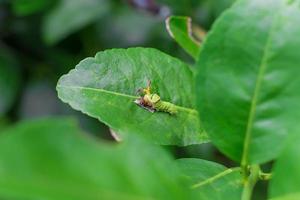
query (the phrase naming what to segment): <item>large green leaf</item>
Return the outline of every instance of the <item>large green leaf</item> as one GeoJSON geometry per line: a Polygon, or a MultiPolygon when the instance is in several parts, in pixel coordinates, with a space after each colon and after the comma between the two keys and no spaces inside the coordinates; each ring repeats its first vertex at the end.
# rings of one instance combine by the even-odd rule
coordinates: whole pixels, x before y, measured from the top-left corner
{"type": "Polygon", "coordinates": [[[130,49],[117,49],[100,52],[93,58],[88,58],[80,62],[75,69],[71,71],[60,79],[57,85],[58,95],[63,101],[68,103],[75,109],[83,112],[102,121],[108,125],[115,131],[120,134],[125,133],[136,133],[147,137],[156,143],[161,144],[188,145],[207,141],[207,137],[200,125],[197,111],[194,110],[195,104],[195,96],[193,75],[188,66],[182,62],[155,49],[139,48],[132,48],[130,49]],[[139,88],[146,86],[148,80],[152,80],[152,92],[158,93],[163,101],[167,101],[176,105],[178,113],[172,116],[167,113],[161,112],[151,113],[135,104],[133,100],[137,99],[136,92],[139,88]]]}
{"type": "Polygon", "coordinates": [[[149,145],[143,141],[136,138],[121,144],[109,144],[102,142],[96,142],[80,132],[73,121],[60,118],[58,119],[47,119],[23,123],[0,134],[0,199],[28,199],[69,200],[132,199],[192,199],[192,191],[188,189],[182,178],[180,177],[174,160],[164,151],[160,147],[149,145]]]}
{"type": "Polygon", "coordinates": [[[198,199],[202,199],[204,200],[208,199],[219,200],[227,199],[236,200],[240,200],[241,197],[242,185],[241,177],[239,168],[227,168],[219,164],[212,162],[199,159],[188,158],[186,159],[181,159],[177,160],[177,164],[182,171],[184,175],[189,181],[193,189],[198,192],[198,199]]]}
{"type": "Polygon", "coordinates": [[[299,24],[300,16],[299,1],[269,0],[264,1],[258,0],[241,0],[230,9],[217,21],[209,35],[201,51],[198,65],[199,69],[197,79],[198,108],[203,120],[204,127],[210,136],[213,143],[223,152],[231,158],[239,162],[243,165],[266,162],[276,157],[282,148],[283,141],[289,132],[299,132],[300,104],[300,78],[295,75],[300,74],[300,58],[299,54],[300,44],[300,28],[299,24]]]}
{"type": "Polygon", "coordinates": [[[299,158],[300,148],[300,135],[296,133],[296,134],[291,137],[286,146],[283,152],[275,164],[273,171],[273,176],[271,181],[269,193],[271,198],[281,199],[283,200],[286,199],[296,200],[300,199],[300,162],[299,158]]]}
{"type": "Polygon", "coordinates": [[[14,101],[17,94],[20,81],[20,73],[19,69],[18,64],[12,54],[3,48],[4,49],[0,49],[0,117],[10,108],[14,101]]]}
{"type": "Polygon", "coordinates": [[[190,55],[196,60],[198,58],[200,50],[200,42],[195,39],[192,34],[192,25],[191,18],[182,16],[171,16],[166,19],[166,25],[168,32],[173,39],[190,55]]]}
{"type": "Polygon", "coordinates": [[[98,19],[108,10],[108,6],[109,2],[104,0],[62,0],[46,17],[44,22],[43,27],[44,40],[49,44],[53,44],[58,42],[74,32],[75,32],[87,25],[98,19]]]}

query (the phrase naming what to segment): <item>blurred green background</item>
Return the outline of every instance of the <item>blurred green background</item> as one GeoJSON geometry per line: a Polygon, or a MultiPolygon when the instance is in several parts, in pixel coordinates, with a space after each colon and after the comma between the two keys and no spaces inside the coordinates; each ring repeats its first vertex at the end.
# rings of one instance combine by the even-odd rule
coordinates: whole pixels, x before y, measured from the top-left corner
{"type": "MultiPolygon", "coordinates": [[[[124,48],[136,46],[153,47],[193,64],[192,60],[169,36],[165,27],[165,19],[170,15],[182,15],[191,16],[194,22],[208,31],[213,23],[220,14],[234,2],[231,0],[93,0],[0,0],[0,131],[19,121],[48,116],[72,116],[78,119],[82,128],[89,133],[108,140],[113,140],[108,128],[98,121],[72,109],[58,99],[55,88],[58,78],[69,71],[81,60],[90,56],[94,56],[96,52],[111,48],[124,48]]],[[[196,157],[219,162],[229,166],[235,165],[223,156],[210,144],[203,145],[194,145],[187,147],[166,147],[176,158],[187,157],[196,157]]],[[[255,199],[264,198],[264,192],[255,192],[255,199]]],[[[258,185],[261,191],[265,191],[265,185],[258,185]]]]}
{"type": "Polygon", "coordinates": [[[184,15],[191,16],[196,23],[208,30],[219,14],[225,9],[230,6],[233,0],[163,0],[159,1],[149,0],[26,0],[2,0],[0,4],[0,103],[0,127],[4,128],[17,121],[48,116],[67,115],[74,116],[79,119],[84,129],[91,133],[104,138],[111,139],[108,128],[96,120],[71,109],[68,105],[62,103],[57,97],[55,88],[58,78],[73,68],[81,60],[89,56],[93,56],[99,51],[111,48],[124,48],[136,46],[151,47],[158,49],[192,64],[192,60],[169,36],[165,27],[165,18],[170,15],[184,15]]]}

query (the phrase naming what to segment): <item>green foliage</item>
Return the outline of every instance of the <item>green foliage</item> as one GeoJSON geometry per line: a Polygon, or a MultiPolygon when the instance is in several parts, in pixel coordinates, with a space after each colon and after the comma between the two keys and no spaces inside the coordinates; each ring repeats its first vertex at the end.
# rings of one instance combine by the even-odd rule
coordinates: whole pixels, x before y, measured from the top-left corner
{"type": "Polygon", "coordinates": [[[44,38],[45,42],[49,44],[54,44],[58,42],[66,37],[70,34],[91,23],[99,19],[105,12],[108,8],[108,2],[104,0],[61,0],[61,2],[46,16],[43,28],[44,38]]]}
{"type": "Polygon", "coordinates": [[[235,0],[156,0],[107,1],[103,0],[16,0],[12,1],[4,0],[0,4],[0,199],[68,199],[182,199],[219,200],[224,199],[259,200],[268,198],[272,200],[300,200],[300,165],[298,159],[300,141],[298,121],[300,117],[299,69],[300,29],[300,0],[240,0],[230,8],[211,26],[216,17],[232,4],[235,0]],[[57,117],[13,124],[23,119],[62,114],[78,118],[83,131],[70,119],[57,117]],[[152,81],[151,90],[143,90],[142,99],[136,90],[146,88],[148,80],[152,81]],[[184,50],[198,62],[194,69],[184,62],[193,63],[184,50]],[[175,44],[164,29],[165,21],[169,33],[179,45],[175,44]],[[151,105],[158,110],[153,113],[149,112],[151,105]],[[200,26],[209,31],[206,39],[204,32],[200,26]],[[203,145],[210,137],[212,144],[203,145]],[[78,61],[82,60],[73,70],[69,71],[78,61]],[[204,158],[213,162],[189,157],[204,158]],[[133,103],[138,99],[140,106],[133,103]],[[142,46],[138,48],[127,48],[133,46],[142,46]],[[191,27],[191,18],[195,23],[191,27]],[[87,57],[97,53],[95,57],[87,57]]]}
{"type": "Polygon", "coordinates": [[[237,3],[218,20],[211,31],[202,49],[198,64],[199,69],[197,79],[198,108],[201,115],[205,115],[202,120],[205,128],[214,144],[229,157],[245,166],[249,164],[266,162],[277,157],[282,147],[287,134],[298,132],[300,128],[298,120],[300,116],[299,110],[300,106],[300,79],[294,75],[300,73],[298,65],[300,58],[298,52],[300,44],[300,27],[295,25],[300,19],[299,1],[289,4],[285,1],[279,0],[259,1],[242,0],[237,3]]]}
{"type": "Polygon", "coordinates": [[[79,63],[76,68],[61,78],[57,85],[58,95],[63,101],[68,103],[75,109],[83,112],[102,121],[108,125],[119,134],[130,133],[134,133],[142,135],[152,140],[154,143],[163,144],[186,145],[206,142],[207,138],[206,134],[201,127],[195,107],[195,96],[193,75],[188,65],[155,49],[139,48],[133,48],[129,49],[117,49],[100,52],[93,58],[87,58],[79,63]],[[138,98],[137,94],[137,90],[146,86],[148,80],[152,80],[152,92],[160,95],[161,100],[173,103],[176,106],[178,113],[174,116],[161,112],[152,113],[136,105],[133,101],[138,98]]]}
{"type": "Polygon", "coordinates": [[[46,119],[22,123],[4,132],[0,136],[0,197],[7,199],[45,199],[52,200],[83,199],[87,200],[104,199],[193,199],[193,193],[189,191],[178,170],[175,163],[167,153],[158,146],[149,145],[144,141],[137,138],[133,138],[129,141],[118,145],[101,142],[97,143],[85,135],[78,129],[73,120],[69,120],[62,118],[56,119],[46,119]]]}
{"type": "Polygon", "coordinates": [[[221,200],[225,197],[230,197],[231,200],[239,200],[241,195],[242,188],[242,184],[240,176],[240,168],[229,169],[219,164],[212,162],[199,159],[187,158],[177,160],[177,165],[181,168],[184,175],[189,181],[193,189],[197,191],[199,199],[208,199],[221,200]],[[217,192],[215,191],[217,188],[217,192]]]}
{"type": "Polygon", "coordinates": [[[172,16],[167,18],[166,23],[167,29],[171,37],[189,54],[196,60],[198,58],[200,50],[200,42],[193,38],[192,33],[192,29],[191,18],[187,17],[177,16],[172,16]]]}
{"type": "Polygon", "coordinates": [[[17,94],[20,82],[20,70],[18,64],[13,56],[8,50],[3,48],[4,49],[0,49],[0,92],[0,117],[4,115],[10,108],[14,102],[17,94]]]}

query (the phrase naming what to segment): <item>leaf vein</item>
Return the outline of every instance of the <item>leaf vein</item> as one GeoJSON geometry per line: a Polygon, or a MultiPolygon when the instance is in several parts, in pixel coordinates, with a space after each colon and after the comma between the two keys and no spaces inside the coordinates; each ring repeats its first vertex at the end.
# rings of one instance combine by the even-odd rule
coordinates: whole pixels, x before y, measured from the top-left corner
{"type": "Polygon", "coordinates": [[[240,169],[240,167],[235,167],[237,168],[230,168],[225,170],[220,173],[216,174],[216,175],[209,178],[205,180],[193,185],[192,187],[193,189],[198,188],[213,182],[233,172],[241,170],[240,169]]]}
{"type": "MultiPolygon", "coordinates": [[[[100,88],[94,88],[78,86],[71,86],[57,85],[57,88],[65,88],[87,90],[91,90],[104,93],[112,94],[118,96],[120,96],[128,98],[135,99],[140,98],[137,96],[135,96],[121,93],[112,91],[105,90],[100,88]]],[[[189,108],[176,105],[174,105],[177,109],[188,112],[189,113],[196,115],[198,115],[198,112],[196,110],[189,108]]]]}
{"type": "Polygon", "coordinates": [[[265,46],[263,50],[263,53],[261,61],[258,69],[258,73],[257,78],[255,84],[253,95],[251,102],[250,110],[246,129],[242,155],[241,166],[246,167],[248,164],[248,157],[252,132],[252,130],[255,118],[256,113],[256,109],[261,88],[265,72],[268,65],[267,63],[269,55],[269,51],[268,51],[270,47],[273,33],[274,33],[277,22],[279,15],[276,16],[275,15],[269,32],[267,38],[265,46]]]}

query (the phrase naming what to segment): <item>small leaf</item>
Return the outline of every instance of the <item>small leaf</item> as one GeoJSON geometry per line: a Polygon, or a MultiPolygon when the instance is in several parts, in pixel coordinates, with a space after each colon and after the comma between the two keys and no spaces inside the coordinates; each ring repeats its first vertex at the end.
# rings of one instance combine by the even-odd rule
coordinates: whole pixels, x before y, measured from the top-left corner
{"type": "Polygon", "coordinates": [[[299,158],[300,146],[300,135],[296,132],[295,135],[291,135],[282,154],[281,154],[276,162],[272,173],[273,175],[272,179],[270,184],[269,195],[272,199],[293,200],[298,200],[300,196],[300,162],[299,158]]]}
{"type": "Polygon", "coordinates": [[[93,58],[88,58],[80,62],[75,69],[71,71],[60,79],[57,85],[58,95],[64,102],[68,103],[75,109],[83,112],[104,122],[119,134],[130,133],[136,133],[144,136],[159,144],[186,145],[207,142],[207,137],[200,125],[197,111],[194,110],[195,104],[195,96],[193,75],[188,66],[182,62],[155,49],[139,48],[133,48],[129,49],[117,49],[100,52],[93,58]],[[152,113],[136,105],[134,102],[137,98],[136,93],[139,88],[146,86],[148,80],[152,80],[152,93],[158,93],[163,101],[167,101],[176,105],[178,113],[172,116],[167,113],[161,112],[152,113]]]}
{"type": "Polygon", "coordinates": [[[294,74],[300,74],[300,57],[298,51],[300,47],[300,29],[298,25],[300,20],[300,10],[297,3],[289,4],[281,0],[240,0],[231,9],[227,10],[224,14],[214,25],[202,49],[198,64],[197,88],[198,100],[198,107],[204,126],[212,141],[221,151],[234,160],[239,162],[243,165],[262,163],[277,157],[288,133],[300,132],[299,120],[300,116],[300,78],[294,74]]]}
{"type": "Polygon", "coordinates": [[[69,35],[73,33],[95,21],[104,14],[107,9],[108,11],[108,1],[102,0],[62,0],[46,17],[43,25],[43,29],[44,39],[46,43],[51,44],[55,44],[69,35]]]}
{"type": "MultiPolygon", "coordinates": [[[[192,29],[191,18],[187,17],[179,16],[171,16],[166,19],[166,24],[167,30],[171,37],[189,54],[196,60],[198,57],[200,50],[200,41],[198,41],[193,37],[192,33],[192,29]]],[[[200,30],[204,38],[204,32],[200,30]]]]}
{"type": "Polygon", "coordinates": [[[0,51],[0,117],[4,115],[12,105],[14,101],[18,91],[18,89],[20,82],[20,73],[19,69],[18,64],[12,54],[3,48],[0,51]]]}
{"type": "Polygon", "coordinates": [[[184,175],[189,181],[193,189],[197,190],[199,199],[206,199],[223,200],[225,197],[232,200],[240,200],[241,196],[242,186],[241,176],[239,172],[240,170],[239,168],[235,168],[229,169],[219,164],[212,162],[199,159],[187,158],[189,159],[181,159],[177,160],[177,164],[182,171],[184,175]]]}
{"type": "Polygon", "coordinates": [[[58,119],[47,119],[22,123],[13,128],[8,129],[0,135],[0,199],[36,199],[59,200],[87,200],[114,199],[118,200],[127,199],[194,199],[193,195],[193,191],[189,190],[183,180],[178,174],[178,170],[174,162],[169,155],[163,149],[158,146],[152,146],[136,137],[127,142],[118,145],[114,144],[107,144],[103,142],[96,142],[87,137],[78,130],[73,121],[60,118],[58,119]]]}

